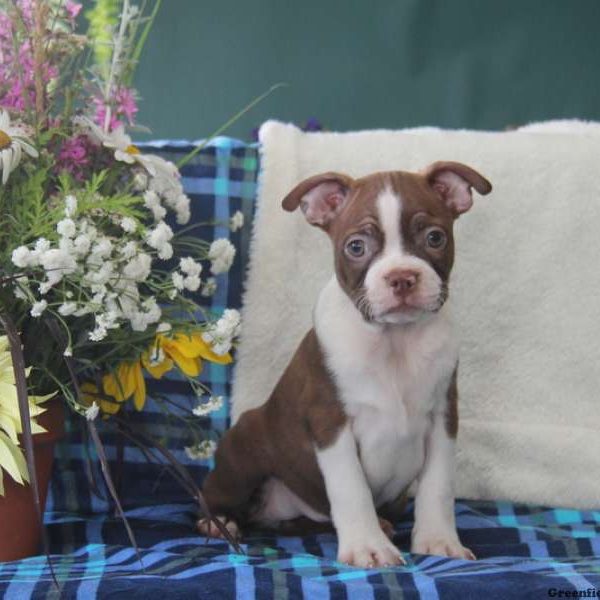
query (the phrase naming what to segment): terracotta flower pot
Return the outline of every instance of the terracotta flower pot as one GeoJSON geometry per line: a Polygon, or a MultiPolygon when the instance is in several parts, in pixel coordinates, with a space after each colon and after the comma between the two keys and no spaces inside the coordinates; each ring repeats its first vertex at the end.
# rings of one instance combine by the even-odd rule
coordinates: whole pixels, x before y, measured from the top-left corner
{"type": "MultiPolygon", "coordinates": [[[[30,486],[18,484],[4,471],[5,496],[0,496],[0,562],[16,560],[39,553],[41,544],[41,533],[37,523],[35,504],[30,486]]],[[[48,410],[38,418],[38,422],[46,429],[47,433],[33,435],[36,466],[42,505],[45,506],[48,487],[52,471],[55,442],[64,435],[64,409],[62,399],[56,398],[44,403],[48,410]]]]}

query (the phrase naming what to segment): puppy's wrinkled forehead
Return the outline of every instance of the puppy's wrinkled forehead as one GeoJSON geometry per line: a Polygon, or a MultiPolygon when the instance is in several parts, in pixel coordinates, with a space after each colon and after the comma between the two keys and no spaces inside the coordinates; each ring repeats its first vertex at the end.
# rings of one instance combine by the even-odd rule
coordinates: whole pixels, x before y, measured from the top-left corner
{"type": "Polygon", "coordinates": [[[359,230],[366,226],[373,225],[386,236],[386,241],[401,243],[402,229],[408,225],[415,214],[424,213],[440,223],[450,227],[455,217],[454,213],[440,200],[438,195],[421,175],[406,172],[396,171],[377,173],[354,181],[347,204],[336,220],[331,223],[330,234],[334,239],[345,237],[354,230],[359,230]]]}

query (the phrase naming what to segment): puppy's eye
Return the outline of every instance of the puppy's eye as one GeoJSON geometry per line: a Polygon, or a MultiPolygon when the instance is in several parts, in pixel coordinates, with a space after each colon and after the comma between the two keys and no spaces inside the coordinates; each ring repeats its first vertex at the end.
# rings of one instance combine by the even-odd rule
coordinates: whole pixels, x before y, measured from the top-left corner
{"type": "Polygon", "coordinates": [[[426,240],[427,246],[431,248],[436,250],[441,249],[446,245],[447,241],[447,237],[444,231],[438,228],[432,228],[427,232],[426,236],[426,240]]]}
{"type": "Polygon", "coordinates": [[[347,253],[350,257],[357,258],[363,257],[366,251],[366,246],[364,240],[358,238],[354,238],[347,243],[345,248],[347,253]]]}

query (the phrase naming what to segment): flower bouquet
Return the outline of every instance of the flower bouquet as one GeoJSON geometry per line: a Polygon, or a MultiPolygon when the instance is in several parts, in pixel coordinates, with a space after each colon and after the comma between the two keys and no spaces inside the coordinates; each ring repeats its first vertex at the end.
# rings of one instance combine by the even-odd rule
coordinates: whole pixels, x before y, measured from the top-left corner
{"type": "MultiPolygon", "coordinates": [[[[209,456],[215,441],[207,440],[194,419],[220,407],[220,401],[197,379],[203,361],[225,364],[232,360],[230,351],[240,330],[239,314],[234,309],[215,316],[199,306],[199,296],[214,293],[218,275],[230,269],[236,250],[226,238],[210,242],[190,234],[198,224],[190,225],[190,201],[183,191],[177,166],[163,158],[140,151],[126,131],[136,128],[137,96],[132,86],[133,72],[159,4],[139,8],[126,0],[97,0],[86,16],[90,23],[88,36],[78,33],[81,5],[69,0],[0,0],[0,326],[11,345],[11,364],[19,397],[20,422],[15,422],[14,396],[5,419],[5,388],[0,386],[0,483],[2,470],[17,480],[35,479],[30,437],[37,432],[34,417],[41,401],[56,394],[87,421],[112,496],[120,509],[95,423],[98,418],[118,421],[125,405],[142,412],[146,402],[146,377],[159,378],[176,369],[191,385],[190,456],[209,456]],[[28,470],[16,441],[23,430],[28,470]]],[[[176,478],[202,503],[201,494],[164,448],[176,478]]],[[[9,354],[0,354],[0,378],[5,377],[9,354]]],[[[234,230],[243,225],[242,213],[234,215],[229,225],[234,230]]],[[[127,435],[135,436],[129,418],[127,435]]]]}

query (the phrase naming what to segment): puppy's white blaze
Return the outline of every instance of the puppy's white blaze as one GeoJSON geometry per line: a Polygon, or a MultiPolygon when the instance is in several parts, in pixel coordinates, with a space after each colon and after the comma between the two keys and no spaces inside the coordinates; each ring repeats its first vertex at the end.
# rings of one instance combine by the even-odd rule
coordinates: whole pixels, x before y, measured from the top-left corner
{"type": "Polygon", "coordinates": [[[402,255],[402,242],[400,230],[400,224],[402,208],[402,199],[387,186],[376,200],[379,222],[384,234],[384,245],[383,256],[394,254],[402,255]]]}

